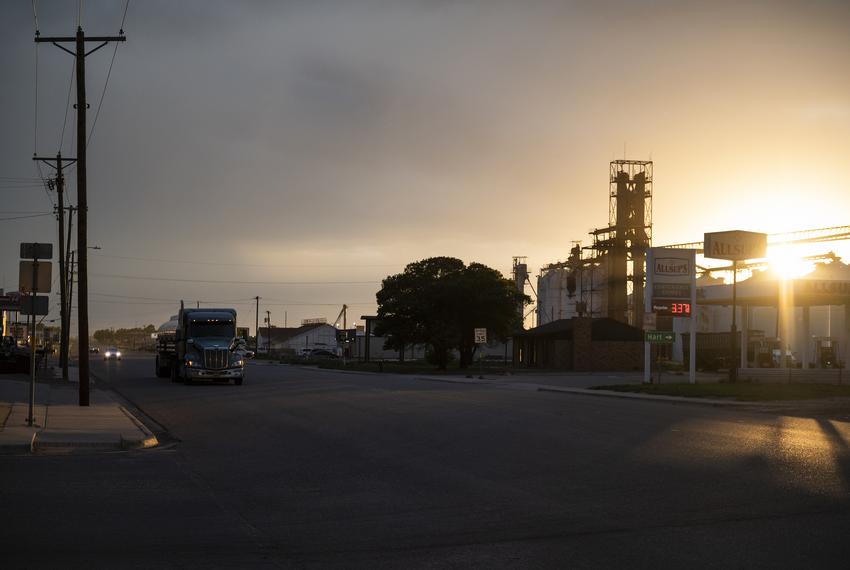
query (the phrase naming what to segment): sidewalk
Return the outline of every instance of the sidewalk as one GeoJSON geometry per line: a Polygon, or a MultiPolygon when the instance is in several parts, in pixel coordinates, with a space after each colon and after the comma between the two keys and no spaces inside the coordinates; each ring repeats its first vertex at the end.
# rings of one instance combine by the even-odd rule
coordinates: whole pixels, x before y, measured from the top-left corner
{"type": "Polygon", "coordinates": [[[153,447],[158,444],[156,437],[137,419],[113,398],[109,392],[91,387],[89,407],[78,406],[78,369],[69,367],[69,382],[62,381],[59,368],[49,368],[41,373],[36,384],[33,427],[27,426],[29,394],[29,376],[22,374],[0,374],[0,454],[41,453],[67,453],[118,450],[153,447]]]}

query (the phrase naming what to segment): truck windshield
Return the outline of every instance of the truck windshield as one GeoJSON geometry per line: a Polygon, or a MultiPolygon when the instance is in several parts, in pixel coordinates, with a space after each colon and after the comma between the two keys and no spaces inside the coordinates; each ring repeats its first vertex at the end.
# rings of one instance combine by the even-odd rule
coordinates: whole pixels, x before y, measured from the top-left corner
{"type": "Polygon", "coordinates": [[[233,321],[211,320],[193,320],[191,323],[191,336],[196,337],[220,337],[233,338],[235,335],[235,325],[233,321]]]}

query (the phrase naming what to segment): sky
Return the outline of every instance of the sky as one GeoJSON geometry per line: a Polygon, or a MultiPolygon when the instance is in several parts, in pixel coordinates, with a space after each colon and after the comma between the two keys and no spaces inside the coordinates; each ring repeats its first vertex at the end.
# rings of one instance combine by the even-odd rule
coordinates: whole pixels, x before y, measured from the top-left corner
{"type": "MultiPolygon", "coordinates": [[[[383,278],[422,258],[443,254],[486,264],[509,274],[512,256],[527,256],[531,271],[566,257],[574,239],[589,245],[588,230],[608,224],[608,163],[623,158],[654,161],[653,245],[701,241],[704,232],[740,229],[772,233],[849,224],[850,79],[850,3],[842,1],[499,1],[186,1],[130,0],[124,23],[127,42],[106,46],[86,59],[90,138],[88,148],[89,244],[101,247],[89,254],[91,329],[163,323],[180,303],[237,307],[241,324],[254,326],[254,296],[275,325],[298,325],[305,317],[335,319],[343,304],[349,305],[348,322],[375,311],[375,295],[383,278]]],[[[48,43],[36,45],[33,1],[13,0],[0,6],[3,129],[0,143],[0,288],[17,290],[19,241],[57,241],[53,217],[8,219],[50,212],[57,197],[38,185],[32,154],[75,156],[75,114],[67,105],[74,58],[48,43]]],[[[40,1],[35,3],[40,35],[74,35],[78,21],[88,35],[117,35],[126,1],[40,1]]],[[[823,245],[822,250],[850,257],[846,242],[823,245]]],[[[76,204],[75,171],[68,174],[70,200],[76,204]]]]}

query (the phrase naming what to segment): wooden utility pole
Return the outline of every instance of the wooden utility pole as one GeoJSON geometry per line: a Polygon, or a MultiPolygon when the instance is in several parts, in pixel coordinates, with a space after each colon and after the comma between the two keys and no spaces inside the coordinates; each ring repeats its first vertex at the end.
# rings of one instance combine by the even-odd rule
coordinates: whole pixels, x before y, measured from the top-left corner
{"type": "Polygon", "coordinates": [[[73,297],[72,292],[73,269],[71,241],[73,221],[73,215],[78,208],[68,205],[68,221],[67,238],[66,242],[67,246],[65,259],[66,275],[67,304],[65,310],[67,326],[64,332],[65,356],[66,361],[69,361],[70,333],[70,317],[73,297]]]}
{"type": "Polygon", "coordinates": [[[255,329],[255,354],[259,354],[259,328],[258,324],[259,322],[258,318],[259,312],[259,302],[260,296],[255,296],[256,304],[255,329]]]}
{"type": "MultiPolygon", "coordinates": [[[[68,381],[68,344],[69,336],[68,331],[70,323],[67,317],[68,312],[67,279],[67,266],[65,256],[64,204],[64,181],[63,168],[64,164],[76,162],[76,158],[62,158],[60,151],[54,158],[34,156],[33,160],[40,161],[56,169],[57,211],[59,242],[60,304],[60,336],[59,361],[63,379],[68,381]],[[55,164],[51,163],[55,159],[55,164]]],[[[70,227],[69,225],[68,247],[70,251],[70,227]]]]}
{"type": "Polygon", "coordinates": [[[86,153],[87,136],[86,115],[87,107],[85,85],[85,57],[114,41],[127,41],[122,29],[119,36],[85,37],[82,27],[78,27],[75,37],[35,37],[35,42],[50,42],[75,57],[76,69],[77,99],[76,103],[77,115],[77,177],[78,211],[77,245],[78,257],[78,314],[79,406],[89,406],[89,341],[87,263],[87,197],[86,174],[87,170],[86,153]],[[84,51],[86,41],[101,43],[89,52],[84,51]],[[74,42],[76,51],[71,51],[59,44],[74,42]]]}

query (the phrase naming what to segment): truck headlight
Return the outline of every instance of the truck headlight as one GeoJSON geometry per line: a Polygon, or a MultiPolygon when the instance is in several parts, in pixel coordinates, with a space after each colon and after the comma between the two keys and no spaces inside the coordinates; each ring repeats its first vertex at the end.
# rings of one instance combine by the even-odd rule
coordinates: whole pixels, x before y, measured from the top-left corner
{"type": "Polygon", "coordinates": [[[244,360],[240,359],[238,359],[232,362],[232,366],[236,367],[240,367],[244,366],[244,360]]]}

